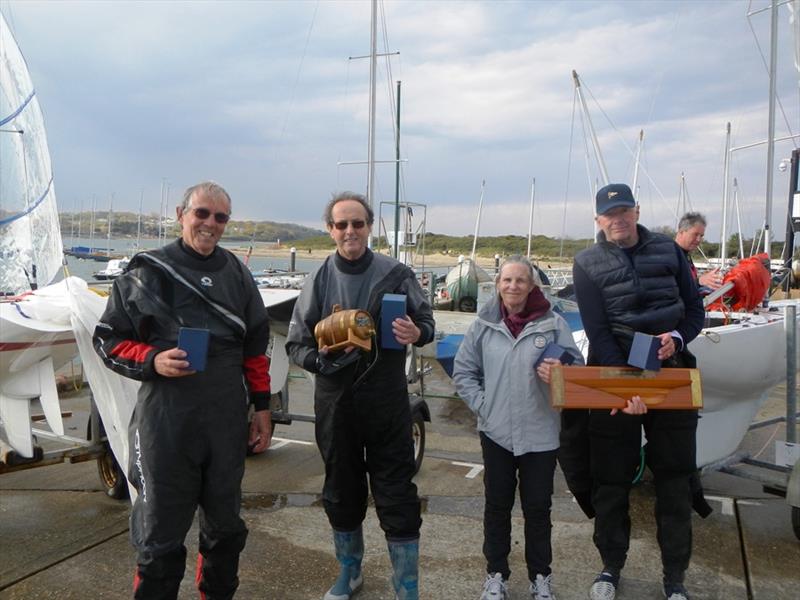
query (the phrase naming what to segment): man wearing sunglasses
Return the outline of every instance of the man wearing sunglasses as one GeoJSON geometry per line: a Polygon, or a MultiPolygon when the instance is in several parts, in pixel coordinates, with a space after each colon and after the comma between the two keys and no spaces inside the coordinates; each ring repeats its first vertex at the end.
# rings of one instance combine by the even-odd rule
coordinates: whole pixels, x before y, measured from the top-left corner
{"type": "Polygon", "coordinates": [[[336,250],[306,282],[293,311],[286,347],[292,362],[315,374],[316,440],[326,466],[322,500],[333,531],[336,558],[341,564],[340,576],[324,596],[324,600],[348,600],[363,584],[361,567],[364,551],[362,528],[370,487],[381,526],[386,535],[393,572],[392,580],[397,599],[418,600],[418,544],[421,521],[418,493],[412,479],[415,469],[405,365],[407,343],[421,346],[433,340],[434,324],[431,307],[412,270],[388,256],[372,252],[367,246],[375,214],[363,196],[348,191],[332,197],[323,216],[330,235],[336,244],[336,250]],[[397,350],[382,348],[379,330],[371,352],[332,353],[318,348],[313,333],[317,323],[331,314],[334,303],[345,309],[366,309],[378,324],[380,320],[382,299],[386,293],[406,295],[406,316],[392,321],[393,335],[404,348],[397,350]]]}
{"type": "Polygon", "coordinates": [[[186,564],[185,538],[196,510],[200,506],[200,531],[197,581],[202,597],[215,600],[232,598],[238,585],[238,561],[248,533],[240,516],[241,483],[248,440],[248,396],[256,411],[248,441],[257,453],[268,448],[271,438],[268,362],[265,354],[269,333],[266,309],[250,272],[232,253],[217,246],[232,212],[228,193],[215,183],[206,182],[188,188],[177,211],[182,237],[162,248],[136,254],[125,273],[115,280],[107,307],[94,333],[95,349],[108,367],[123,376],[142,381],[131,424],[129,478],[138,492],[130,518],[130,538],[137,552],[137,568],[134,578],[134,599],[176,599],[186,564]],[[177,347],[180,328],[202,329],[208,334],[206,369],[194,371],[185,351],[177,347]]]}

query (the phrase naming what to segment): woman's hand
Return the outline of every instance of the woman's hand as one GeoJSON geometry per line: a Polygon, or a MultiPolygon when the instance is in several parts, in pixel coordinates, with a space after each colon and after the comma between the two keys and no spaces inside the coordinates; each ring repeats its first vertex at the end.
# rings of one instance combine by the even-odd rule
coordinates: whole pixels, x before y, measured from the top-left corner
{"type": "Polygon", "coordinates": [[[537,373],[539,377],[544,383],[549,384],[550,382],[550,375],[552,366],[562,364],[558,359],[552,358],[545,358],[541,362],[536,369],[537,373]]]}
{"type": "MultiPolygon", "coordinates": [[[[628,400],[625,407],[621,409],[621,412],[631,415],[639,415],[647,413],[648,409],[641,397],[637,395],[628,400]]],[[[618,413],[619,409],[613,408],[610,413],[612,416],[618,413]]]]}

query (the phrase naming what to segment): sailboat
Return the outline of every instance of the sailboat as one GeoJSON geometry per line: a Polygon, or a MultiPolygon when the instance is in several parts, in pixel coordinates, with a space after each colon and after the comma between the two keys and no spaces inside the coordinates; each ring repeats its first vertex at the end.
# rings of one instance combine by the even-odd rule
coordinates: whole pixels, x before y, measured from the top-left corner
{"type": "Polygon", "coordinates": [[[64,318],[63,294],[58,286],[39,286],[51,282],[57,275],[63,256],[53,177],[41,109],[23,57],[4,18],[0,13],[0,152],[3,158],[0,192],[2,207],[0,214],[0,290],[4,301],[0,302],[0,417],[11,447],[24,457],[32,457],[33,451],[30,430],[30,398],[39,397],[50,428],[58,435],[64,435],[64,430],[55,385],[54,370],[76,354],[77,349],[68,318],[64,318]]]}

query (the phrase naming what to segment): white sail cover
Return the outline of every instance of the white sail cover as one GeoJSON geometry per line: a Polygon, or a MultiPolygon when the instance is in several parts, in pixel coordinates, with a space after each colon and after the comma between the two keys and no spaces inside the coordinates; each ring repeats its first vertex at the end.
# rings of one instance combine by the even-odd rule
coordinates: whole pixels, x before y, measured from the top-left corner
{"type": "Polygon", "coordinates": [[[62,246],[50,158],[41,110],[23,57],[2,14],[0,14],[0,294],[16,294],[29,289],[35,272],[39,285],[46,285],[55,277],[62,261],[62,246]]]}

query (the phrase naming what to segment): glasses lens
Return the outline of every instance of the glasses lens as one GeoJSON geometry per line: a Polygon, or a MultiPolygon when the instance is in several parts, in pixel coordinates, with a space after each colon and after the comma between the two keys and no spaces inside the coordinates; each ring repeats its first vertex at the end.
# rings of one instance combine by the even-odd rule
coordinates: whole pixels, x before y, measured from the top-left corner
{"type": "Polygon", "coordinates": [[[345,230],[350,224],[355,230],[362,229],[366,224],[364,220],[356,220],[352,221],[342,221],[334,222],[333,226],[336,229],[341,231],[345,230]]]}
{"type": "MultiPolygon", "coordinates": [[[[192,208],[193,211],[196,217],[201,220],[205,220],[209,218],[212,214],[210,210],[206,208],[199,207],[197,208],[192,208]]],[[[230,218],[230,214],[219,212],[215,212],[217,213],[213,213],[214,219],[218,224],[224,224],[228,222],[230,218]]]]}

